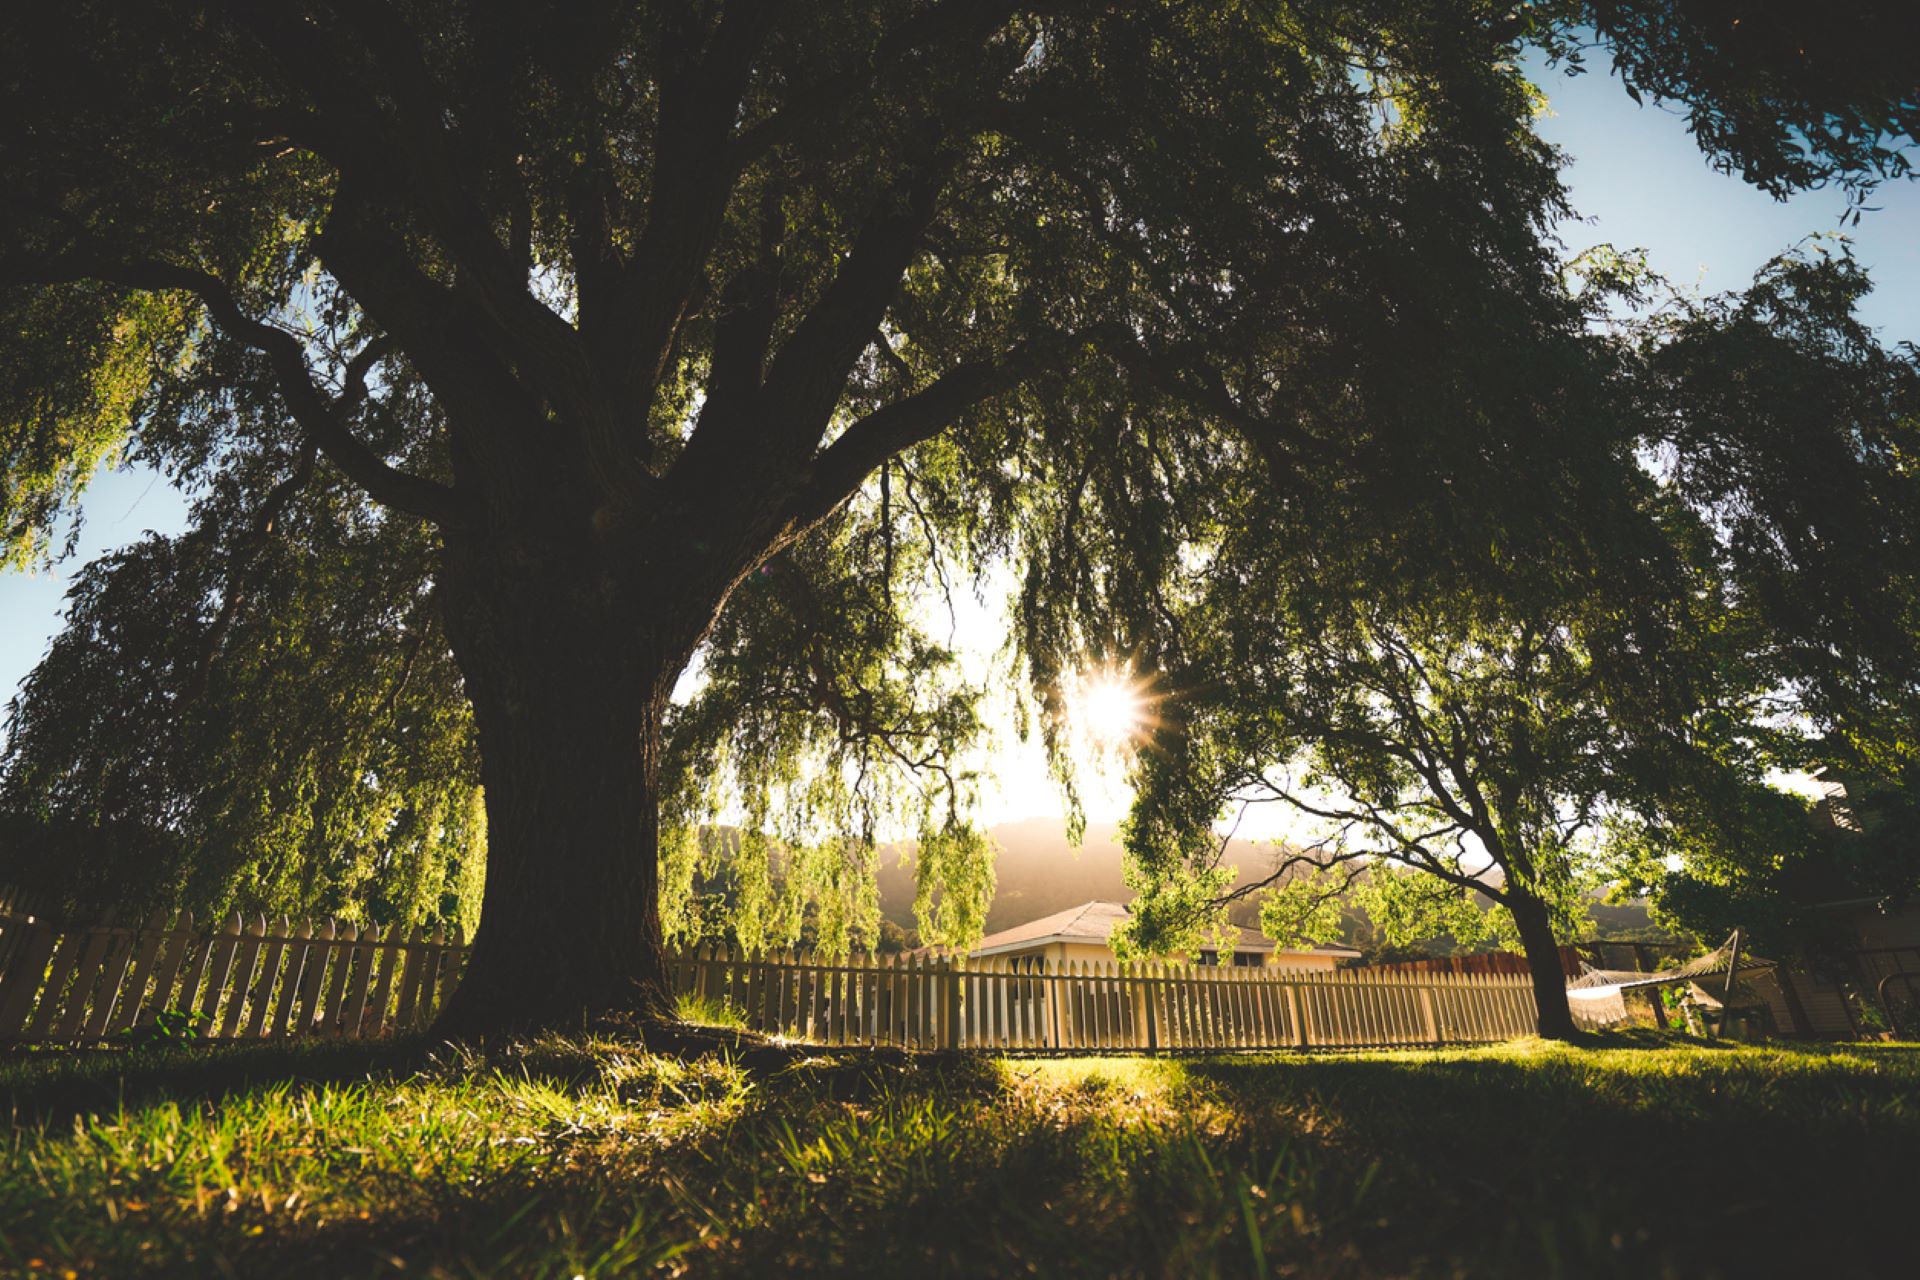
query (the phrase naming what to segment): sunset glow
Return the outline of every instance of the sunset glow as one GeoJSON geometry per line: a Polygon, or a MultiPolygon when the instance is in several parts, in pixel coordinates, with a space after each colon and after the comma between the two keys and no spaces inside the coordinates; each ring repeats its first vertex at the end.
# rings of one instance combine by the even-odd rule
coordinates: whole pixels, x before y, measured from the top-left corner
{"type": "Polygon", "coordinates": [[[1090,674],[1082,679],[1071,700],[1071,712],[1076,728],[1096,749],[1109,750],[1125,747],[1139,737],[1149,723],[1149,708],[1139,683],[1124,671],[1103,671],[1090,674]]]}

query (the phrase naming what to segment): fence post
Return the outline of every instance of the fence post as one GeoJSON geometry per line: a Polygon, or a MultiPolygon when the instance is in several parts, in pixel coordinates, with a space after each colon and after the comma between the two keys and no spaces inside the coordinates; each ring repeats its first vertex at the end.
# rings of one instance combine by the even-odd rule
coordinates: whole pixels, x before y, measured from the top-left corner
{"type": "Polygon", "coordinates": [[[960,970],[965,958],[949,954],[941,959],[943,990],[943,1000],[944,1026],[943,1047],[954,1049],[962,1048],[964,1042],[962,1018],[962,979],[960,970]]]}
{"type": "Polygon", "coordinates": [[[1155,1046],[1151,1011],[1144,965],[1136,963],[1126,966],[1125,974],[1131,998],[1134,1046],[1152,1051],[1155,1046]]]}
{"type": "Polygon", "coordinates": [[[1423,984],[1418,990],[1418,1002],[1426,1039],[1437,1045],[1440,1042],[1431,989],[1423,984]]]}

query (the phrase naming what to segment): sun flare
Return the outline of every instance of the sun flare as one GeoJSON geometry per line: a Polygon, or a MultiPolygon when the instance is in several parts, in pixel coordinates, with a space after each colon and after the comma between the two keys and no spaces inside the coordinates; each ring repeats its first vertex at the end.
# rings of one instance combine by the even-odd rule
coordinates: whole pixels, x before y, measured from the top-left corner
{"type": "Polygon", "coordinates": [[[1124,672],[1105,671],[1092,673],[1082,678],[1071,700],[1073,718],[1080,732],[1097,748],[1110,749],[1125,746],[1140,736],[1147,726],[1149,717],[1147,701],[1138,682],[1124,672]]]}

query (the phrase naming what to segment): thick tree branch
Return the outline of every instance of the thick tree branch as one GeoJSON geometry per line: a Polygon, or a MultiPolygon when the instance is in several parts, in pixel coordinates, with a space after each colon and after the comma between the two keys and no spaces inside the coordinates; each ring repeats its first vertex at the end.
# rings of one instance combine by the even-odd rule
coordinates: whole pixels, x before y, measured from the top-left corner
{"type": "Polygon", "coordinates": [[[882,193],[826,291],[774,357],[766,378],[766,398],[790,425],[791,440],[811,446],[825,428],[850,373],[898,293],[902,279],[919,248],[922,235],[935,216],[940,195],[957,162],[957,155],[945,150],[939,130],[925,125],[902,174],[882,193]]]}
{"type": "Polygon", "coordinates": [[[1388,817],[1382,807],[1360,803],[1350,807],[1316,804],[1266,778],[1260,784],[1272,794],[1300,812],[1334,822],[1367,828],[1385,837],[1392,847],[1386,850],[1370,849],[1342,853],[1336,861],[1362,857],[1379,857],[1414,867],[1452,884],[1482,893],[1496,902],[1506,902],[1507,892],[1448,864],[1428,846],[1431,841],[1457,835],[1469,830],[1456,822],[1428,830],[1409,833],[1388,817]]]}
{"type": "Polygon", "coordinates": [[[780,246],[785,232],[779,185],[770,182],[762,189],[758,243],[753,261],[736,272],[721,291],[714,326],[707,402],[717,406],[715,412],[724,416],[733,402],[750,403],[761,391],[767,357],[780,308],[780,246]]]}
{"type": "Polygon", "coordinates": [[[638,236],[624,285],[602,314],[649,385],[663,376],[671,361],[681,323],[704,284],[707,259],[742,169],[728,146],[755,58],[765,41],[776,7],[768,0],[730,0],[708,36],[698,6],[688,6],[662,35],[657,135],[644,226],[638,236]]]}
{"type": "MultiPolygon", "coordinates": [[[[525,259],[500,234],[483,201],[484,177],[467,159],[470,149],[449,123],[453,115],[425,60],[416,36],[390,7],[361,0],[343,0],[336,6],[379,77],[377,82],[325,32],[274,6],[230,5],[232,18],[253,35],[317,106],[311,126],[318,148],[341,169],[343,187],[352,186],[360,198],[379,192],[381,203],[409,208],[457,267],[456,286],[499,333],[491,345],[505,349],[507,364],[528,388],[551,403],[566,424],[582,435],[588,462],[602,491],[630,496],[640,485],[639,468],[607,410],[618,399],[603,393],[582,335],[531,292],[525,259]]],[[[407,257],[397,241],[387,258],[407,257]]],[[[360,218],[359,235],[369,235],[367,220],[360,218]]],[[[523,192],[509,206],[525,202],[523,192]]]]}
{"type": "Polygon", "coordinates": [[[811,527],[848,499],[881,463],[941,433],[961,415],[985,401],[1012,388],[1044,366],[1059,344],[1019,346],[997,361],[969,361],[948,371],[923,389],[880,407],[854,422],[815,459],[808,482],[795,497],[789,509],[795,529],[811,527]]]}
{"type": "Polygon", "coordinates": [[[209,272],[152,259],[121,259],[76,252],[55,258],[19,263],[0,263],[0,283],[70,283],[88,279],[142,290],[191,292],[202,302],[217,325],[231,337],[267,355],[282,397],[297,423],[331,461],[379,503],[445,525],[459,522],[461,506],[452,488],[392,467],[349,431],[341,405],[327,397],[314,382],[299,340],[290,333],[247,315],[227,285],[209,272]]]}

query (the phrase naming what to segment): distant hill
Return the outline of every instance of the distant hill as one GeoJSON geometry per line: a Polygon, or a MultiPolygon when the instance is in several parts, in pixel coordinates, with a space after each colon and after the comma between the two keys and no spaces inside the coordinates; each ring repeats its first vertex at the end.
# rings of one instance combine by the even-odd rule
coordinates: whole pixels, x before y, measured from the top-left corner
{"type": "MultiPolygon", "coordinates": [[[[1122,880],[1122,852],[1115,823],[1089,823],[1083,841],[1077,849],[1068,844],[1063,824],[1058,818],[1030,818],[993,827],[989,832],[1002,849],[997,864],[998,886],[986,925],[989,933],[1093,900],[1127,901],[1132,896],[1122,880]]],[[[896,848],[882,850],[879,889],[883,916],[906,929],[913,926],[914,883],[911,862],[903,866],[896,848]]],[[[1269,873],[1274,855],[1269,846],[1237,841],[1229,845],[1225,861],[1239,869],[1241,884],[1269,873]]],[[[1249,905],[1235,914],[1239,923],[1256,924],[1257,909],[1249,905]]]]}
{"type": "MultiPolygon", "coordinates": [[[[1069,846],[1062,821],[1048,816],[1002,824],[989,829],[1002,850],[997,864],[998,886],[985,926],[990,933],[1093,900],[1127,901],[1132,897],[1122,878],[1122,852],[1115,823],[1090,823],[1080,847],[1069,846]]],[[[878,880],[883,917],[903,928],[913,928],[914,881],[911,863],[902,864],[897,848],[882,849],[878,880]]],[[[1644,904],[1608,905],[1594,902],[1590,907],[1598,938],[1658,937],[1644,904]]],[[[1271,845],[1236,840],[1229,845],[1224,861],[1239,871],[1238,883],[1247,883],[1269,875],[1275,855],[1271,845]]],[[[1244,902],[1232,913],[1236,923],[1257,927],[1258,906],[1244,902]]]]}

